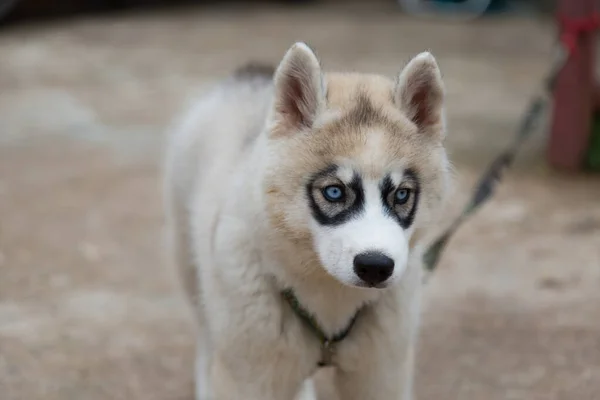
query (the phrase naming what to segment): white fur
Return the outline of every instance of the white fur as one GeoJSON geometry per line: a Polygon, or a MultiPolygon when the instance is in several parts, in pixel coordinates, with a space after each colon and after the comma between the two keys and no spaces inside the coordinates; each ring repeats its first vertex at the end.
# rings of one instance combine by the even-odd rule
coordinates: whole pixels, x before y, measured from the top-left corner
{"type": "Polygon", "coordinates": [[[393,218],[386,214],[381,204],[380,193],[377,181],[363,181],[365,193],[365,210],[360,216],[346,223],[332,227],[319,225],[316,221],[312,221],[311,226],[314,237],[314,243],[323,265],[329,273],[344,284],[357,286],[361,285],[360,278],[355,274],[353,261],[356,255],[370,251],[379,251],[393,259],[395,264],[393,275],[383,284],[387,285],[396,282],[401,278],[407,267],[408,257],[408,242],[410,238],[410,231],[405,232],[393,218]]]}
{"type": "MultiPolygon", "coordinates": [[[[313,260],[311,253],[274,234],[267,217],[262,179],[270,165],[277,164],[277,146],[269,144],[264,122],[269,130],[276,116],[268,111],[276,101],[272,84],[231,80],[216,87],[199,100],[169,139],[166,173],[166,201],[170,240],[175,260],[198,321],[196,400],[287,400],[299,395],[304,399],[314,399],[311,377],[321,354],[319,342],[285,303],[280,294],[283,288],[292,287],[301,303],[313,313],[328,335],[345,328],[358,309],[366,305],[348,337],[337,346],[335,362],[337,369],[332,382],[342,400],[408,400],[412,398],[412,369],[418,320],[421,277],[421,253],[408,249],[411,231],[405,231],[382,211],[376,181],[365,181],[366,209],[362,217],[336,228],[324,228],[312,225],[315,246],[324,267],[335,279],[300,274],[313,260]],[[351,287],[356,278],[351,270],[354,254],[371,249],[381,250],[394,259],[396,267],[386,290],[351,287]]],[[[286,64],[312,82],[305,88],[318,104],[301,104],[300,113],[319,114],[323,87],[316,58],[307,46],[299,44],[287,53],[277,74],[286,74],[286,64]]]]}

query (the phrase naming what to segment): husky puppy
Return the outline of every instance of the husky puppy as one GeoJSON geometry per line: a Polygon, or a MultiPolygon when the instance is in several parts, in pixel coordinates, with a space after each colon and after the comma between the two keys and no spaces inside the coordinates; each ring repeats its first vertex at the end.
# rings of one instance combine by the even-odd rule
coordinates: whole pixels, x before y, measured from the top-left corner
{"type": "Polygon", "coordinates": [[[330,365],[331,385],[342,400],[411,400],[413,361],[419,315],[422,272],[420,239],[425,228],[435,222],[449,186],[449,163],[445,152],[444,89],[435,57],[426,52],[414,57],[394,80],[382,76],[353,73],[324,73],[314,52],[303,42],[290,47],[275,71],[257,65],[242,69],[204,94],[170,135],[166,169],[166,207],[172,253],[198,322],[196,389],[197,400],[292,400],[305,388],[305,398],[315,398],[311,380],[319,365],[330,365]]]}

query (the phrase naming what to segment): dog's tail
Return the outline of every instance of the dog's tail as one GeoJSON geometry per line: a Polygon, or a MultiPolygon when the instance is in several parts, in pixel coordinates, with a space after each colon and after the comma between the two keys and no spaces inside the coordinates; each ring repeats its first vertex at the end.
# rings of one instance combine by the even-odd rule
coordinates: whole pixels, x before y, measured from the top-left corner
{"type": "Polygon", "coordinates": [[[250,79],[261,78],[266,80],[270,80],[273,78],[275,71],[275,67],[270,64],[258,62],[250,62],[238,68],[234,71],[233,76],[238,79],[250,79]]]}

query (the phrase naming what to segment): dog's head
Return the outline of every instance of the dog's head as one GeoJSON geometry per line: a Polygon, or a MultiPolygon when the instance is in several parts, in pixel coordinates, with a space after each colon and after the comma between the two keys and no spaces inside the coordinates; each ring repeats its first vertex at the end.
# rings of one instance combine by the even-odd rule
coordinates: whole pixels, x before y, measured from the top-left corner
{"type": "Polygon", "coordinates": [[[343,284],[359,287],[385,287],[401,278],[406,268],[415,230],[421,229],[441,206],[449,181],[449,165],[443,145],[445,133],[443,84],[437,63],[430,53],[420,53],[406,65],[395,81],[376,75],[350,74],[324,74],[314,53],[304,43],[297,43],[286,53],[274,76],[274,100],[267,127],[268,149],[265,191],[270,222],[278,233],[296,243],[310,243],[323,268],[343,284]]]}

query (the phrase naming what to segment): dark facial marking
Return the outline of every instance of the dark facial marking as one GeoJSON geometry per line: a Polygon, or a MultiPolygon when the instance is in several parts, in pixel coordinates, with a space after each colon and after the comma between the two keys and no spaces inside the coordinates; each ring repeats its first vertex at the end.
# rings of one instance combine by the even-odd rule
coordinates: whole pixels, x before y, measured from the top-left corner
{"type": "Polygon", "coordinates": [[[408,168],[404,173],[403,181],[399,187],[395,187],[389,174],[380,182],[381,198],[384,209],[386,213],[396,219],[403,229],[409,228],[413,223],[418,206],[420,191],[419,181],[415,172],[408,168]],[[404,204],[396,204],[395,199],[395,193],[398,188],[410,189],[410,199],[404,204]]]}
{"type": "Polygon", "coordinates": [[[392,132],[396,132],[400,129],[397,124],[389,120],[389,119],[382,111],[375,107],[369,99],[367,94],[361,91],[357,94],[353,108],[340,119],[334,122],[330,129],[335,132],[345,132],[363,126],[379,126],[392,132]]]}
{"type": "Polygon", "coordinates": [[[338,168],[337,166],[333,165],[314,175],[306,187],[306,192],[313,217],[321,225],[335,226],[346,222],[363,212],[364,208],[364,190],[362,185],[362,181],[358,174],[354,175],[352,180],[348,183],[342,182],[335,174],[338,168]],[[323,196],[322,189],[332,184],[337,184],[345,187],[345,202],[330,202],[323,196]]]}
{"type": "Polygon", "coordinates": [[[356,100],[356,104],[352,110],[348,115],[348,123],[358,126],[363,125],[370,125],[377,122],[384,120],[383,116],[378,110],[374,108],[371,102],[368,98],[366,94],[361,92],[357,96],[356,100]]]}

